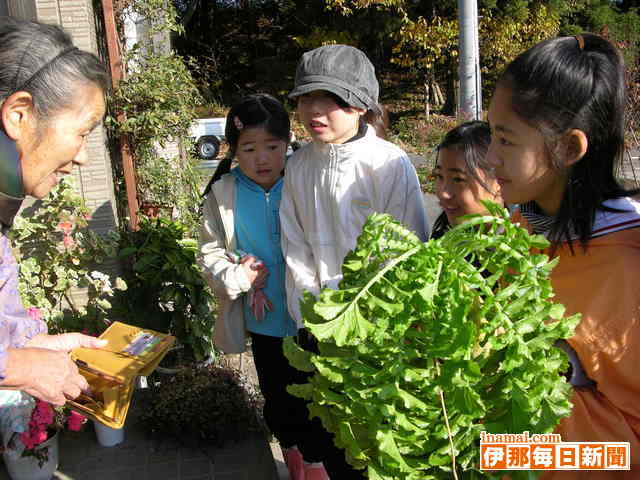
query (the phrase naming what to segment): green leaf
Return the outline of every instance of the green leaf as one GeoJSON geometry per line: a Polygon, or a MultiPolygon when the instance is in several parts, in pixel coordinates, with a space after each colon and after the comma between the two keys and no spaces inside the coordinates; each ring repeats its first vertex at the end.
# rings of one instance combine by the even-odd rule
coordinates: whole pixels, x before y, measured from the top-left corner
{"type": "Polygon", "coordinates": [[[286,337],[283,341],[283,353],[290,363],[293,366],[297,369],[306,372],[311,372],[315,371],[315,367],[311,361],[312,353],[302,349],[298,346],[293,337],[286,337]]]}

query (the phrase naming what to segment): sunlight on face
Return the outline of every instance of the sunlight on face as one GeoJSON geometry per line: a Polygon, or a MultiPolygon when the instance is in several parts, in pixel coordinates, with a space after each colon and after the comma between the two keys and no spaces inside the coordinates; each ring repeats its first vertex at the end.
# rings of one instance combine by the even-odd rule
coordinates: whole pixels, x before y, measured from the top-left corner
{"type": "Polygon", "coordinates": [[[287,142],[271,134],[262,127],[257,127],[253,128],[246,128],[240,133],[236,153],[236,157],[243,173],[257,184],[267,190],[271,188],[278,180],[284,167],[285,157],[287,146],[287,142]]]}
{"type": "Polygon", "coordinates": [[[44,122],[33,121],[28,140],[19,142],[18,147],[20,152],[25,194],[38,198],[44,198],[58,183],[61,176],[71,173],[74,165],[85,165],[88,161],[86,140],[88,135],[101,121],[105,112],[104,92],[94,83],[79,83],[75,90],[74,101],[70,106],[56,113],[44,122]],[[44,131],[38,130],[44,127],[44,131]]]}
{"type": "Polygon", "coordinates": [[[343,108],[337,104],[328,92],[322,91],[315,91],[298,97],[297,109],[298,117],[308,132],[315,141],[331,144],[342,144],[349,140],[357,134],[359,126],[360,118],[366,111],[355,107],[343,108]]]}
{"type": "Polygon", "coordinates": [[[501,188],[502,196],[507,203],[523,203],[534,201],[549,215],[554,215],[559,209],[566,184],[566,176],[553,167],[541,133],[535,128],[527,123],[513,110],[511,102],[511,89],[500,85],[496,90],[491,101],[488,116],[491,132],[491,143],[486,159],[495,169],[496,178],[501,188]]]}
{"type": "Polygon", "coordinates": [[[487,212],[481,200],[489,200],[501,204],[502,200],[499,193],[499,186],[495,179],[487,176],[482,170],[478,169],[477,174],[491,191],[486,190],[467,169],[462,151],[455,148],[442,148],[438,154],[438,163],[434,170],[436,196],[451,225],[460,223],[459,217],[470,214],[482,214],[487,212]]]}

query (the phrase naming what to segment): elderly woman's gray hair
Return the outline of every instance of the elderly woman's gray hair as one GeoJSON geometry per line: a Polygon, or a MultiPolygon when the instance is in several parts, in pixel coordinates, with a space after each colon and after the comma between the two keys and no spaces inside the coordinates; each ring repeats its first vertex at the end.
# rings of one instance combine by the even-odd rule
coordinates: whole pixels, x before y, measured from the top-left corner
{"type": "Polygon", "coordinates": [[[77,82],[94,83],[104,91],[108,88],[109,78],[99,59],[93,54],[74,47],[70,36],[57,26],[48,25],[20,20],[9,17],[0,17],[0,99],[0,103],[17,91],[26,91],[32,95],[36,114],[41,118],[64,108],[72,102],[77,82]]]}

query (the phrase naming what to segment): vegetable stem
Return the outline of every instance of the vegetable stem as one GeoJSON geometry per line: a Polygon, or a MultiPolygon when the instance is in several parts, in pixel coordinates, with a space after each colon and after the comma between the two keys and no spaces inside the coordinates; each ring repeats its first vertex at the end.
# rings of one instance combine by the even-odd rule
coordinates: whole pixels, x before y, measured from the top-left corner
{"type": "MultiPolygon", "coordinates": [[[[442,388],[440,388],[439,394],[446,425],[450,446],[453,474],[453,479],[458,480],[456,468],[456,458],[453,444],[452,435],[450,428],[446,406],[444,400],[444,396],[442,388]]],[[[439,366],[437,360],[434,359],[434,362],[438,376],[440,375],[440,371],[439,366]]]]}

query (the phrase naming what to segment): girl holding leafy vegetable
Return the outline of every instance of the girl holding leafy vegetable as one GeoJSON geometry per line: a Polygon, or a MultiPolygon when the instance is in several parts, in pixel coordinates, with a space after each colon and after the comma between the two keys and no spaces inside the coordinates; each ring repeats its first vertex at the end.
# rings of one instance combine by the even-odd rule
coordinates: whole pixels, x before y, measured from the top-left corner
{"type": "Polygon", "coordinates": [[[616,179],[615,173],[624,149],[625,80],[623,59],[613,45],[596,34],[548,39],[521,54],[509,65],[499,81],[488,112],[492,139],[487,158],[494,168],[504,201],[521,205],[512,218],[552,241],[549,255],[561,258],[551,277],[556,300],[566,305],[568,314],[581,313],[582,319],[569,343],[589,378],[574,379],[573,413],[561,421],[556,430],[565,441],[627,441],[631,447],[631,472],[549,472],[545,478],[637,478],[640,473],[640,385],[637,372],[640,354],[640,205],[616,179]]]}
{"type": "MultiPolygon", "coordinates": [[[[346,254],[353,249],[367,217],[374,212],[389,213],[412,230],[424,241],[428,237],[429,229],[422,194],[415,170],[405,152],[376,135],[375,128],[365,122],[365,115],[379,116],[382,112],[378,102],[379,86],[373,65],[362,51],[348,45],[327,45],[305,53],[297,66],[294,89],[288,96],[297,100],[297,114],[313,141],[293,154],[287,166],[281,212],[283,235],[282,245],[287,263],[287,296],[289,312],[302,324],[299,302],[305,290],[317,295],[322,287],[337,288],[342,276],[341,266],[346,254]]],[[[332,479],[355,479],[360,475],[345,462],[343,451],[334,449],[332,435],[324,434],[324,441],[301,447],[305,459],[323,463],[332,479]]],[[[328,476],[309,471],[306,478],[326,478],[328,476]]]]}
{"type": "Polygon", "coordinates": [[[471,214],[486,213],[486,207],[480,202],[486,200],[501,204],[502,200],[498,183],[495,179],[492,168],[486,163],[486,155],[491,139],[490,127],[486,122],[478,121],[470,121],[462,124],[449,131],[437,148],[437,154],[436,165],[433,172],[436,195],[443,210],[434,223],[432,234],[432,238],[439,238],[453,225],[460,223],[460,216],[471,214]]]}
{"type": "MultiPolygon", "coordinates": [[[[219,315],[215,327],[214,339],[216,346],[227,353],[242,353],[245,349],[245,331],[251,336],[253,354],[261,390],[265,399],[264,416],[268,426],[285,450],[294,446],[299,436],[308,434],[306,402],[287,394],[286,385],[304,381],[305,375],[290,366],[282,351],[283,338],[297,333],[297,327],[287,310],[284,279],[285,265],[280,245],[279,207],[283,183],[282,176],[290,133],[289,116],[282,104],[268,94],[248,95],[229,110],[226,123],[225,134],[230,147],[229,155],[221,162],[205,192],[200,240],[200,258],[205,274],[219,301],[219,315]],[[239,167],[230,169],[234,156],[239,167]]],[[[293,451],[287,457],[290,470],[297,459],[298,470],[302,470],[302,458],[293,451]]]]}

